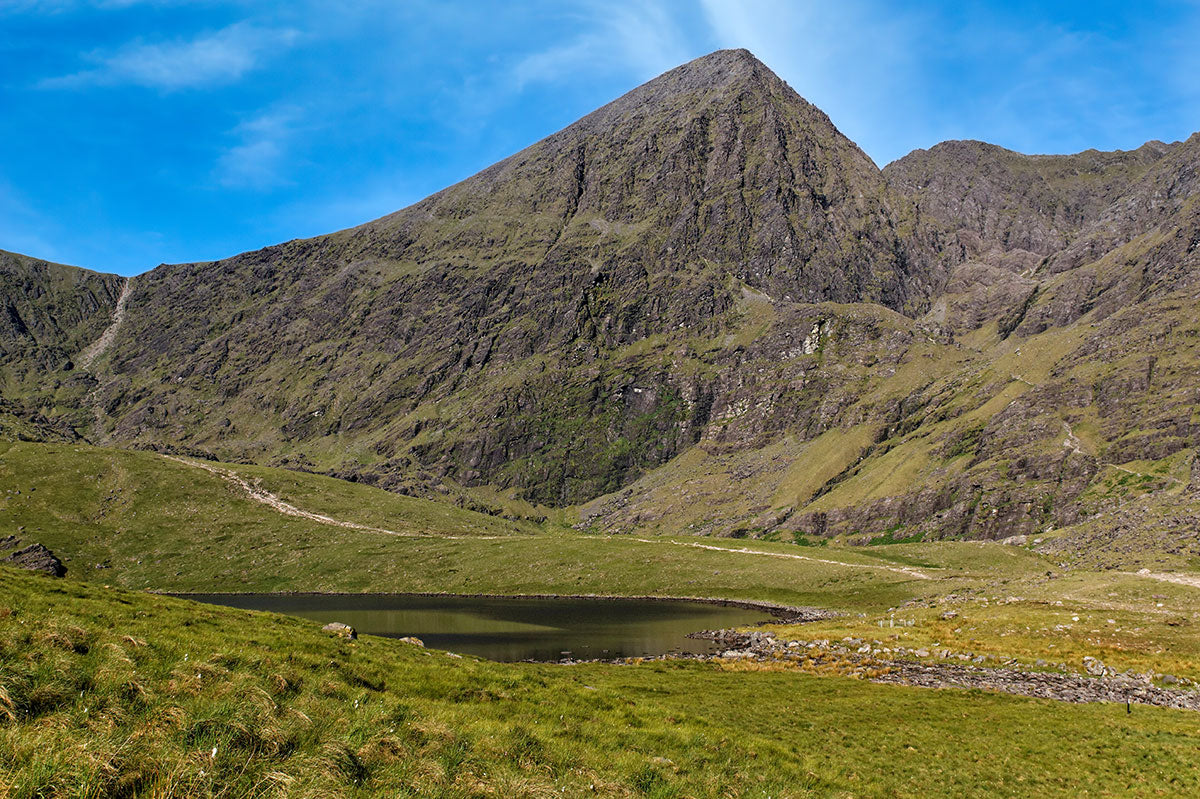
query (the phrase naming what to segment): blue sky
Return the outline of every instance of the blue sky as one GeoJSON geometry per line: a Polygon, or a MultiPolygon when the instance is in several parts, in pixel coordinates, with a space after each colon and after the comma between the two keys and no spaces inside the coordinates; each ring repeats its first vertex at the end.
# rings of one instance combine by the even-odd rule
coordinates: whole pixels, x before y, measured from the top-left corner
{"type": "Polygon", "coordinates": [[[956,137],[982,139],[1028,153],[1133,148],[1149,139],[1182,140],[1200,127],[1200,0],[1128,2],[895,2],[891,0],[603,0],[576,2],[462,2],[417,0],[265,3],[249,0],[0,0],[0,248],[96,269],[132,275],[164,262],[205,260],[351,226],[399,209],[524,147],[668,68],[721,47],[748,47],[883,165],[913,149],[956,137]]]}

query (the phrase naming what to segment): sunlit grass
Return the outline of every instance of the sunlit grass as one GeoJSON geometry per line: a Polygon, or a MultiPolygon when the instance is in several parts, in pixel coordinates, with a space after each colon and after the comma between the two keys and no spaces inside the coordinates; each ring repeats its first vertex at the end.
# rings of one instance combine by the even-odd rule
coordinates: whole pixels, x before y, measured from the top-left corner
{"type": "Polygon", "coordinates": [[[7,796],[582,796],[723,797],[893,795],[1191,794],[1200,788],[1193,713],[1146,708],[1127,716],[1123,706],[1065,704],[968,691],[930,691],[771,670],[727,670],[716,664],[646,662],[638,666],[493,664],[370,637],[351,642],[327,637],[309,622],[0,571],[0,782],[7,796]]]}

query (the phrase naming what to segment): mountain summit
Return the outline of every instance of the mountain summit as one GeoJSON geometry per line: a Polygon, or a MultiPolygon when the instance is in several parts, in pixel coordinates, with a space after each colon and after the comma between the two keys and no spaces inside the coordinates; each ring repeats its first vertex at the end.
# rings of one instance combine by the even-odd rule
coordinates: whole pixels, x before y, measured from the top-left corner
{"type": "Polygon", "coordinates": [[[467,245],[472,260],[500,261],[515,253],[528,265],[570,268],[584,263],[613,275],[626,289],[649,289],[647,279],[695,268],[701,261],[768,294],[797,301],[875,301],[901,311],[927,306],[932,284],[924,266],[911,256],[895,230],[909,214],[909,203],[889,197],[882,175],[868,157],[834,127],[826,115],[805,101],[746,50],[710,54],[664,74],[535,145],[406,210],[366,226],[426,255],[467,245]],[[638,262],[632,275],[620,263],[638,262]]]}

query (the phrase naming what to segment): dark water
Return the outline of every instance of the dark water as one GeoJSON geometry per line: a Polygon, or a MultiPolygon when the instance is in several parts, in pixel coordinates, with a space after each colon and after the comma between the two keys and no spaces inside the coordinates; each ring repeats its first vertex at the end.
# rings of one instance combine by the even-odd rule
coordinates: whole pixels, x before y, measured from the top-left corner
{"type": "Polygon", "coordinates": [[[709,653],[718,648],[707,640],[686,638],[691,632],[750,624],[770,618],[764,611],[683,601],[564,598],[503,598],[435,597],[373,594],[339,595],[220,594],[216,595],[188,595],[189,599],[247,609],[265,610],[326,622],[337,621],[351,625],[360,633],[393,637],[416,636],[430,647],[501,661],[580,659],[652,656],[670,653],[709,653]]]}

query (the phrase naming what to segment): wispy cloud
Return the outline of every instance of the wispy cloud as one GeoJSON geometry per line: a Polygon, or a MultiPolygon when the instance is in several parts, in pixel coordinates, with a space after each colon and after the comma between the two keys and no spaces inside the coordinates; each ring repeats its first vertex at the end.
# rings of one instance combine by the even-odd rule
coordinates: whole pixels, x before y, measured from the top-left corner
{"type": "Polygon", "coordinates": [[[534,82],[560,82],[573,80],[581,73],[594,73],[603,70],[622,69],[632,71],[641,79],[652,77],[688,59],[689,49],[672,14],[661,3],[643,2],[630,5],[611,3],[586,5],[584,11],[586,33],[564,44],[526,56],[513,68],[512,77],[518,90],[534,82]]]}
{"type": "Polygon", "coordinates": [[[46,79],[39,84],[43,88],[71,88],[88,86],[131,85],[168,90],[174,90],[226,84],[236,81],[260,64],[266,56],[292,45],[300,35],[296,30],[265,28],[246,23],[238,23],[220,30],[193,38],[151,43],[137,40],[111,52],[94,51],[84,57],[97,66],[67,75],[46,79]]]}
{"type": "Polygon", "coordinates": [[[150,6],[159,7],[182,6],[190,3],[195,4],[197,0],[0,0],[0,14],[44,14],[57,15],[92,9],[102,11],[121,10],[139,6],[150,6]]]}
{"type": "Polygon", "coordinates": [[[914,84],[914,53],[920,53],[922,24],[914,20],[915,13],[866,0],[842,0],[837,3],[797,3],[786,0],[700,0],[700,5],[715,40],[723,47],[744,47],[751,50],[808,100],[823,109],[846,134],[876,156],[887,147],[881,143],[895,127],[891,119],[897,97],[906,96],[914,84]]]}
{"type": "Polygon", "coordinates": [[[285,107],[265,112],[240,124],[231,132],[239,141],[220,156],[216,165],[215,176],[218,183],[224,187],[262,190],[291,183],[283,171],[288,159],[289,147],[301,118],[300,109],[293,107],[285,107]]]}

